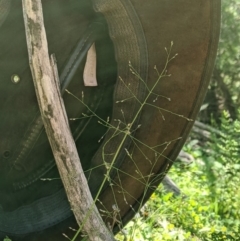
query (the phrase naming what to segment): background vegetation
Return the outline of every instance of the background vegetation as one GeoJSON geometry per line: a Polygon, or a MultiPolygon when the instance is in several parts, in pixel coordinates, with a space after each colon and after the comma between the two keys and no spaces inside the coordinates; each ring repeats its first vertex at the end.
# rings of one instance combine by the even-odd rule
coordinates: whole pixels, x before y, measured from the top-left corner
{"type": "Polygon", "coordinates": [[[185,240],[189,241],[200,240],[212,241],[219,240],[240,240],[240,190],[239,186],[240,180],[240,118],[239,120],[240,89],[240,0],[222,0],[222,25],[218,56],[208,92],[204,103],[199,114],[198,121],[194,127],[183,150],[191,156],[193,161],[191,164],[183,164],[183,162],[176,162],[169,174],[171,178],[181,190],[181,195],[177,195],[164,189],[162,185],[160,186],[141,210],[129,224],[123,230],[125,234],[120,234],[116,237],[122,241],[146,241],[185,240]]]}

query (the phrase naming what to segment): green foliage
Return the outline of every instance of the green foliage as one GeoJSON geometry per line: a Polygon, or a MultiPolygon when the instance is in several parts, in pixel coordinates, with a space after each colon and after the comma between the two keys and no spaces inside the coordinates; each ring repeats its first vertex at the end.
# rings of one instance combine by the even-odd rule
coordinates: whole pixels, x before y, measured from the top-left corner
{"type": "MultiPolygon", "coordinates": [[[[240,152],[240,147],[237,140],[240,130],[240,121],[232,122],[229,118],[228,114],[224,112],[221,129],[223,133],[220,137],[213,134],[212,141],[205,145],[203,149],[197,140],[192,140],[185,145],[184,149],[194,156],[196,161],[190,166],[175,165],[170,171],[170,175],[180,188],[183,194],[181,197],[174,197],[172,193],[165,193],[161,185],[155,192],[147,203],[142,209],[128,225],[125,229],[127,241],[146,241],[185,240],[189,241],[200,240],[208,241],[235,240],[240,240],[240,192],[238,187],[240,180],[240,162],[238,157],[240,152]]],[[[119,240],[124,241],[123,236],[118,235],[119,240]]]]}
{"type": "Polygon", "coordinates": [[[222,0],[222,13],[221,30],[219,44],[218,49],[218,53],[213,74],[209,88],[209,90],[206,96],[205,103],[203,110],[200,114],[199,119],[205,123],[209,123],[212,116],[219,124],[219,120],[222,110],[228,110],[230,114],[232,119],[236,119],[240,117],[237,114],[237,109],[240,103],[240,97],[239,93],[240,89],[240,46],[239,42],[240,38],[240,0],[222,0]]]}
{"type": "Polygon", "coordinates": [[[212,151],[210,161],[206,154],[205,159],[209,183],[211,190],[211,194],[212,200],[215,204],[215,210],[223,219],[227,219],[231,218],[235,220],[240,220],[240,210],[236,207],[239,207],[240,203],[240,191],[238,187],[238,184],[240,180],[240,164],[239,157],[240,149],[239,142],[240,122],[238,121],[230,122],[228,112],[224,112],[222,120],[222,132],[225,133],[225,138],[219,138],[216,136],[212,136],[215,140],[215,144],[209,145],[212,151]]]}
{"type": "Polygon", "coordinates": [[[240,37],[240,23],[239,25],[240,17],[240,0],[222,0],[222,18],[221,35],[219,43],[219,47],[218,56],[216,64],[217,68],[222,70],[223,73],[230,78],[233,74],[239,77],[240,69],[240,47],[239,43],[240,37]]]}
{"type": "MultiPolygon", "coordinates": [[[[219,40],[218,56],[216,62],[215,71],[214,69],[215,77],[213,78],[222,78],[225,85],[229,92],[230,92],[233,103],[237,105],[240,104],[240,99],[239,95],[240,87],[240,23],[239,25],[240,19],[240,0],[222,0],[222,20],[220,42],[219,40]]],[[[221,91],[224,91],[220,83],[220,85],[221,91]]],[[[219,92],[218,95],[222,95],[219,92]]]]}

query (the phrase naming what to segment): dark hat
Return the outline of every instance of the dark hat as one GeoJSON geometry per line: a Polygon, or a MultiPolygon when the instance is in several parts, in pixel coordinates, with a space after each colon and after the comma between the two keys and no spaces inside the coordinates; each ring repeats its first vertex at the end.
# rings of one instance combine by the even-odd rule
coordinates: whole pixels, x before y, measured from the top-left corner
{"type": "MultiPolygon", "coordinates": [[[[205,94],[214,64],[218,42],[220,19],[220,4],[218,0],[201,0],[197,2],[189,0],[160,0],[156,1],[136,0],[81,0],[43,0],[43,12],[50,53],[55,53],[59,70],[62,91],[71,129],[93,197],[97,199],[97,204],[105,222],[111,222],[111,215],[106,217],[106,213],[112,214],[115,208],[119,209],[119,218],[124,225],[148,198],[155,189],[171,166],[183,145],[199,110],[205,94]],[[97,61],[97,86],[92,87],[84,85],[83,74],[86,62],[86,52],[95,42],[97,61]]],[[[61,233],[74,234],[67,228],[77,226],[66,197],[41,120],[29,66],[22,11],[21,1],[13,0],[9,13],[0,29],[0,135],[0,239],[7,235],[15,240],[65,240],[61,233]]]]}

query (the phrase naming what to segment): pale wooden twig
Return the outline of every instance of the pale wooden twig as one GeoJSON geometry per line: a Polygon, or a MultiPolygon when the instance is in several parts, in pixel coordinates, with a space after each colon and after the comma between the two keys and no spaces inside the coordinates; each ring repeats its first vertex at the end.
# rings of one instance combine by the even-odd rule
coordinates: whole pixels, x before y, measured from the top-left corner
{"type": "Polygon", "coordinates": [[[112,233],[106,227],[97,209],[93,200],[83,171],[75,144],[71,134],[67,117],[59,86],[57,67],[53,57],[49,59],[47,40],[43,20],[41,0],[22,0],[23,6],[23,10],[27,41],[29,60],[38,101],[43,121],[47,134],[64,187],[73,212],[80,227],[82,226],[82,233],[91,241],[110,241],[115,240],[112,233]]]}

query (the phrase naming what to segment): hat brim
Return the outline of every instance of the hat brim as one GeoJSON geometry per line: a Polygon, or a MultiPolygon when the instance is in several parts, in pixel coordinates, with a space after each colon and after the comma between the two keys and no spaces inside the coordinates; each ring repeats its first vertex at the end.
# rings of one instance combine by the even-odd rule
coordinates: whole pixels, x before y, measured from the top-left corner
{"type": "MultiPolygon", "coordinates": [[[[161,72],[165,67],[167,54],[165,48],[169,49],[173,41],[172,56],[179,54],[172,62],[168,64],[167,71],[172,76],[162,78],[154,89],[154,93],[164,97],[160,97],[155,101],[156,95],[153,95],[146,101],[152,105],[144,105],[139,122],[141,126],[134,137],[137,141],[133,141],[128,149],[131,156],[126,156],[119,168],[118,174],[113,178],[114,188],[108,187],[101,196],[101,200],[111,213],[113,200],[117,200],[117,204],[121,211],[121,216],[126,223],[134,214],[132,207],[136,210],[146,201],[160,182],[175,160],[183,145],[198,113],[208,87],[214,65],[217,49],[220,25],[220,1],[202,1],[198,3],[191,1],[158,1],[153,3],[149,1],[113,1],[111,7],[103,1],[95,1],[96,9],[104,14],[108,22],[110,34],[116,49],[117,61],[121,66],[118,75],[123,77],[124,83],[135,83],[134,87],[143,84],[138,80],[132,80],[133,76],[127,69],[130,60],[136,71],[146,82],[149,89],[155,84],[158,78],[155,67],[161,72]],[[131,23],[136,31],[131,31],[131,37],[124,31],[131,23]],[[116,8],[112,13],[118,12],[119,17],[109,13],[109,9],[113,9],[114,3],[116,8]],[[138,54],[132,54],[133,46],[138,49],[138,54]],[[131,48],[122,52],[121,48],[131,48]],[[123,36],[118,38],[115,41],[115,36],[123,36]]],[[[131,103],[121,107],[125,114],[129,111],[128,106],[135,106],[131,103]]],[[[143,100],[149,94],[146,90],[143,100]]]]}

